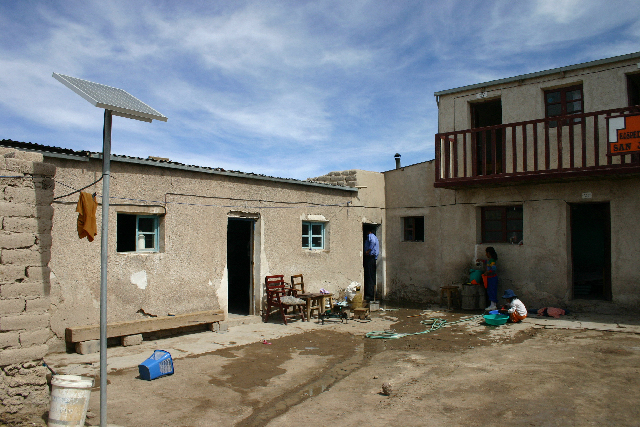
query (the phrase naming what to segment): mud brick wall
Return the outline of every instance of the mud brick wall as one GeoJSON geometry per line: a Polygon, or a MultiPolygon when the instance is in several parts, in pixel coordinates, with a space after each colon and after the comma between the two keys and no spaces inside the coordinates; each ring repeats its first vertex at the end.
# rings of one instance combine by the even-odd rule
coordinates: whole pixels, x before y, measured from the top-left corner
{"type": "Polygon", "coordinates": [[[319,177],[306,179],[310,181],[318,182],[340,186],[356,187],[357,183],[357,170],[348,170],[346,171],[331,172],[325,175],[319,177]]]}
{"type": "Polygon", "coordinates": [[[43,365],[43,359],[48,350],[47,341],[52,337],[49,309],[50,272],[48,267],[51,254],[51,234],[53,211],[52,207],[55,167],[44,162],[41,154],[17,151],[0,147],[0,372],[0,412],[17,413],[28,406],[32,411],[36,404],[46,409],[49,399],[49,393],[46,376],[49,371],[43,365]]]}

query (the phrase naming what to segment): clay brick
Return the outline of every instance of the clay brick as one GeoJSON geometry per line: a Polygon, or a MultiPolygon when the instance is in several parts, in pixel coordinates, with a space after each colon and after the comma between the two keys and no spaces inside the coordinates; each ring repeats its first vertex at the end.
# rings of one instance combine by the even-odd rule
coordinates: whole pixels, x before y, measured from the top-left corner
{"type": "Polygon", "coordinates": [[[33,172],[35,175],[50,176],[55,176],[56,171],[56,167],[52,164],[40,162],[34,162],[33,165],[33,172]]]}
{"type": "Polygon", "coordinates": [[[143,338],[142,334],[134,334],[136,335],[125,336],[121,337],[121,345],[124,346],[129,346],[138,345],[142,343],[143,342],[143,338]]]}
{"type": "Polygon", "coordinates": [[[15,203],[22,204],[36,205],[36,193],[35,189],[28,188],[12,187],[5,188],[4,196],[5,200],[15,203]]]}
{"type": "Polygon", "coordinates": [[[33,281],[43,281],[47,282],[50,280],[51,268],[44,266],[30,266],[26,268],[26,277],[33,281]]]}
{"type": "Polygon", "coordinates": [[[15,298],[11,299],[6,299],[0,300],[0,315],[4,316],[9,315],[19,314],[25,311],[26,302],[24,298],[15,298]]]}
{"type": "Polygon", "coordinates": [[[20,347],[20,334],[17,332],[6,332],[4,333],[0,333],[0,348],[4,349],[10,347],[20,347]]]}
{"type": "Polygon", "coordinates": [[[0,233],[0,248],[7,249],[28,248],[32,246],[36,243],[36,239],[35,234],[31,233],[0,233]]]}
{"type": "Polygon", "coordinates": [[[228,332],[228,322],[224,321],[220,321],[222,322],[215,322],[210,325],[210,330],[211,330],[218,333],[224,333],[228,332]]]}
{"type": "Polygon", "coordinates": [[[49,289],[48,281],[35,281],[33,282],[24,282],[4,284],[0,285],[0,297],[7,299],[8,298],[14,298],[22,296],[28,297],[31,296],[43,296],[48,295],[49,289]]]}
{"type": "Polygon", "coordinates": [[[75,344],[75,349],[77,353],[81,354],[85,354],[96,353],[100,351],[100,340],[91,340],[87,341],[79,342],[75,344]]]}
{"type": "Polygon", "coordinates": [[[36,236],[35,234],[36,240],[36,244],[42,249],[49,249],[52,245],[52,238],[51,234],[37,234],[36,236]]]}
{"type": "Polygon", "coordinates": [[[49,310],[50,306],[50,300],[48,297],[44,298],[26,299],[26,309],[25,311],[29,314],[40,312],[45,312],[49,310]]]}
{"type": "Polygon", "coordinates": [[[0,257],[0,262],[3,264],[13,264],[35,266],[47,266],[51,257],[50,251],[46,250],[41,252],[29,249],[2,249],[0,257]]]}
{"type": "Polygon", "coordinates": [[[37,233],[39,228],[38,224],[38,220],[35,218],[11,217],[3,217],[3,230],[8,231],[14,232],[33,233],[37,233]]]}
{"type": "Polygon", "coordinates": [[[46,343],[52,335],[51,330],[47,328],[37,329],[39,330],[21,332],[19,335],[19,342],[22,347],[28,347],[34,345],[41,345],[46,343]]]}
{"type": "Polygon", "coordinates": [[[16,216],[21,217],[33,217],[35,212],[35,207],[32,205],[18,203],[14,203],[6,201],[0,201],[0,215],[10,217],[16,216]]]}
{"type": "Polygon", "coordinates": [[[43,385],[47,383],[46,377],[46,373],[40,369],[32,369],[27,372],[10,378],[7,382],[7,385],[11,388],[16,388],[28,386],[43,385]]]}
{"type": "Polygon", "coordinates": [[[3,350],[0,354],[0,366],[4,366],[19,363],[23,363],[27,361],[42,360],[47,353],[49,347],[45,344],[41,345],[26,348],[10,349],[3,350]]]}
{"type": "Polygon", "coordinates": [[[7,316],[0,317],[0,331],[32,330],[34,329],[47,328],[50,324],[50,313],[43,313],[41,314],[27,314],[7,316]]]}
{"type": "Polygon", "coordinates": [[[24,266],[0,265],[0,282],[11,282],[24,279],[26,276],[26,270],[24,266]]]}
{"type": "Polygon", "coordinates": [[[43,154],[34,152],[23,151],[19,150],[13,150],[6,153],[2,153],[3,157],[8,158],[17,159],[30,162],[43,162],[43,154]]]}

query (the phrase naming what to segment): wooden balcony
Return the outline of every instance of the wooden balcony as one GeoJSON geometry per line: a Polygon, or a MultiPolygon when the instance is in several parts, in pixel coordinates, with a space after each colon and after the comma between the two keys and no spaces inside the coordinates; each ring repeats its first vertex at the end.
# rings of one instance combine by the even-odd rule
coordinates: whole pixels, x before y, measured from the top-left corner
{"type": "Polygon", "coordinates": [[[640,154],[610,155],[607,135],[609,117],[640,113],[640,106],[578,114],[436,134],[435,139],[435,152],[436,172],[435,187],[452,188],[469,186],[506,185],[518,182],[545,181],[562,181],[590,176],[640,174],[640,154]]]}

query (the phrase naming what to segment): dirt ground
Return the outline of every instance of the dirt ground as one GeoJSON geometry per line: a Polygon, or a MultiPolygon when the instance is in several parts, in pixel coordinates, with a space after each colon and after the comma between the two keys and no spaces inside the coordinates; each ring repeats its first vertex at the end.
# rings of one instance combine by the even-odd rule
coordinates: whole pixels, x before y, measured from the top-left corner
{"type": "MultiPolygon", "coordinates": [[[[302,425],[377,426],[489,426],[498,424],[511,426],[640,426],[640,334],[587,330],[548,329],[527,323],[490,327],[475,319],[446,327],[430,333],[406,336],[398,339],[374,339],[363,337],[366,322],[316,330],[259,343],[227,348],[198,356],[174,361],[175,373],[149,382],[138,379],[137,369],[127,369],[108,374],[108,423],[120,426],[298,426],[302,425]],[[382,383],[391,383],[391,395],[382,393],[382,383]]],[[[412,333],[426,330],[420,310],[402,309],[379,314],[393,319],[396,333],[412,333]]],[[[99,391],[97,387],[92,393],[87,425],[99,426],[99,391]]],[[[5,420],[5,425],[44,425],[45,414],[36,415],[28,420],[5,420]]],[[[429,315],[453,322],[470,314],[441,312],[429,315]]]]}

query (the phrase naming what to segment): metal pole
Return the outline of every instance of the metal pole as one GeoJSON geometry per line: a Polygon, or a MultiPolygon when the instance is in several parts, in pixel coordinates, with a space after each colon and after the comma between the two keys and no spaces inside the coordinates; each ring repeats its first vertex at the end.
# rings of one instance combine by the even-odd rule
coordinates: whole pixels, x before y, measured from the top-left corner
{"type": "Polygon", "coordinates": [[[104,118],[103,143],[103,179],[102,202],[101,252],[101,276],[100,299],[100,427],[107,427],[107,276],[108,254],[108,233],[109,199],[110,159],[111,143],[112,111],[105,109],[104,118]]]}

